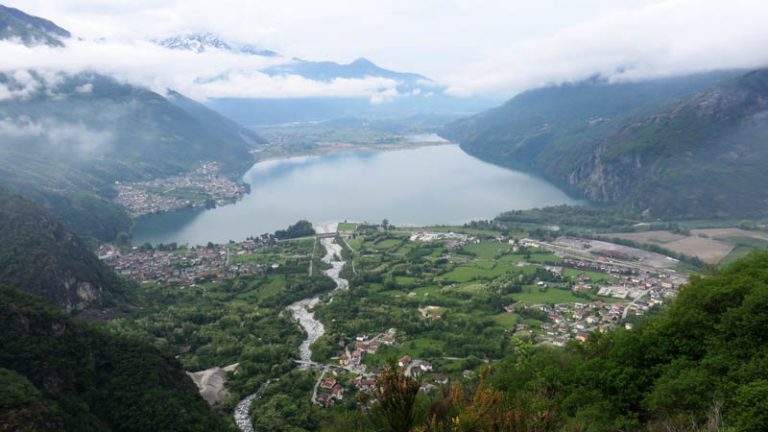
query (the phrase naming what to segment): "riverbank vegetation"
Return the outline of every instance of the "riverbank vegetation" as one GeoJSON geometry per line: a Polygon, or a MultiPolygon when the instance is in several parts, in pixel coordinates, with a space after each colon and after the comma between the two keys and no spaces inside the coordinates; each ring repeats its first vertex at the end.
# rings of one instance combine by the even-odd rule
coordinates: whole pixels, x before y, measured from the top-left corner
{"type": "Polygon", "coordinates": [[[265,267],[263,274],[243,275],[220,281],[213,280],[185,288],[152,283],[141,284],[134,293],[139,311],[110,322],[111,328],[117,332],[143,339],[169,354],[177,357],[186,370],[193,371],[238,364],[227,385],[231,396],[219,406],[227,411],[238,401],[240,396],[251,391],[267,380],[293,370],[299,345],[305,336],[302,330],[283,309],[292,302],[334,289],[333,281],[318,272],[309,275],[310,262],[319,267],[319,257],[323,255],[323,246],[313,240],[291,240],[247,254],[232,256],[231,262],[257,262],[265,267]]]}

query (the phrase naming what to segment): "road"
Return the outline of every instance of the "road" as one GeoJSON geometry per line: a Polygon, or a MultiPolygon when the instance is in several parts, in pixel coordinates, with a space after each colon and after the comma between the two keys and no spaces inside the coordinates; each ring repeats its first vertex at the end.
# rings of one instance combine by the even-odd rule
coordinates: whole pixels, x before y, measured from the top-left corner
{"type": "Polygon", "coordinates": [[[650,289],[646,289],[648,290],[643,291],[641,295],[636,298],[630,303],[626,305],[622,314],[622,319],[626,319],[631,306],[635,304],[641,299],[647,295],[650,291],[650,289]]]}

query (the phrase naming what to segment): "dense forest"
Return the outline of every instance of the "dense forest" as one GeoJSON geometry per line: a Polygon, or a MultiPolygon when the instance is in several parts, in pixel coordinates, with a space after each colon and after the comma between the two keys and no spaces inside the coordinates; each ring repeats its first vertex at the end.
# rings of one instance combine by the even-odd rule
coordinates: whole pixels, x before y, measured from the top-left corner
{"type": "Polygon", "coordinates": [[[196,387],[186,375],[177,361],[141,341],[105,331],[94,323],[73,320],[34,297],[3,287],[0,291],[0,431],[210,431],[229,430],[229,424],[211,410],[199,395],[196,387]]]}
{"type": "Polygon", "coordinates": [[[0,185],[0,283],[42,296],[50,303],[68,311],[79,311],[89,307],[111,307],[118,299],[127,295],[129,283],[121,279],[92,253],[84,242],[70,231],[53,215],[31,201],[9,192],[0,185]]]}

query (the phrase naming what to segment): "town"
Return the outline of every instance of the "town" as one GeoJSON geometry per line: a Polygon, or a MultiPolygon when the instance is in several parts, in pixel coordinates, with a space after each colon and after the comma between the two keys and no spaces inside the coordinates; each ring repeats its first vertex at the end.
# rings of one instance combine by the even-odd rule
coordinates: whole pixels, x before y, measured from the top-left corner
{"type": "Polygon", "coordinates": [[[258,263],[236,259],[276,244],[276,238],[270,234],[264,234],[260,236],[249,238],[242,242],[220,245],[210,243],[206,246],[194,247],[179,247],[175,245],[159,245],[155,247],[147,245],[131,248],[122,252],[112,245],[102,245],[99,251],[99,257],[110,265],[120,274],[139,283],[151,282],[184,288],[206,281],[220,281],[244,275],[262,275],[279,267],[279,263],[258,263]]]}
{"type": "Polygon", "coordinates": [[[141,182],[115,182],[114,186],[117,191],[117,196],[114,201],[126,208],[133,218],[155,213],[172,211],[184,208],[211,207],[219,206],[235,201],[244,195],[248,190],[247,185],[239,184],[219,174],[219,165],[215,162],[208,162],[203,164],[191,173],[184,175],[141,182]]]}

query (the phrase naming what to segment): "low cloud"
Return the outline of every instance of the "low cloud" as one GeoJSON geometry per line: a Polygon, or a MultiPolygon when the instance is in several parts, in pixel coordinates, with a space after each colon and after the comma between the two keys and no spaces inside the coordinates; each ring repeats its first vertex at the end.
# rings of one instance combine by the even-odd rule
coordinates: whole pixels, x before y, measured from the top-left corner
{"type": "Polygon", "coordinates": [[[28,117],[21,116],[0,118],[0,144],[5,145],[27,145],[31,144],[44,146],[46,151],[77,158],[86,159],[102,156],[109,151],[113,143],[113,136],[109,131],[96,130],[80,122],[64,122],[51,118],[45,118],[33,120],[28,117]]]}
{"type": "MultiPolygon", "coordinates": [[[[329,81],[316,81],[292,74],[270,75],[263,70],[291,61],[284,58],[243,55],[220,50],[211,50],[201,53],[168,49],[149,42],[132,42],[86,41],[74,40],[67,43],[67,48],[53,48],[45,46],[29,47],[8,42],[0,42],[0,58],[5,59],[0,67],[0,71],[11,74],[28,74],[27,70],[54,76],[58,73],[75,74],[83,72],[93,72],[109,75],[121,81],[146,87],[163,94],[170,88],[198,100],[232,97],[245,98],[362,97],[379,100],[396,95],[397,81],[378,77],[369,77],[358,79],[336,79],[329,81]]],[[[0,85],[0,100],[24,96],[38,89],[33,87],[13,89],[0,85]]],[[[79,92],[89,92],[91,88],[81,87],[79,92]]]]}
{"type": "Polygon", "coordinates": [[[590,21],[563,29],[552,36],[514,43],[506,48],[483,53],[484,60],[468,67],[462,72],[443,77],[442,82],[448,86],[450,93],[459,95],[500,92],[517,92],[539,86],[580,80],[599,75],[611,81],[641,80],[723,69],[755,68],[768,65],[768,52],[764,48],[768,43],[768,4],[758,0],[734,0],[727,2],[692,0],[669,0],[655,3],[638,9],[611,13],[590,21]]]}
{"type": "MultiPolygon", "coordinates": [[[[287,0],[280,2],[248,2],[241,0],[150,0],[105,2],[94,0],[11,0],[11,4],[53,20],[76,34],[94,38],[107,35],[107,42],[73,39],[65,49],[31,48],[0,42],[1,70],[62,70],[70,72],[95,71],[163,92],[169,87],[199,100],[221,97],[274,97],[363,96],[378,104],[399,96],[395,85],[372,78],[323,82],[291,75],[270,76],[261,71],[290,60],[286,58],[267,58],[212,51],[199,54],[165,49],[149,42],[134,41],[194,31],[211,31],[234,41],[251,42],[295,56],[340,61],[366,56],[399,70],[425,73],[456,95],[485,94],[512,94],[538,86],[581,80],[597,74],[614,81],[647,79],[720,69],[768,66],[768,4],[763,0],[581,0],[506,1],[486,0],[448,2],[396,0],[384,2],[287,0]]],[[[0,88],[0,98],[22,96],[0,88]]]]}

